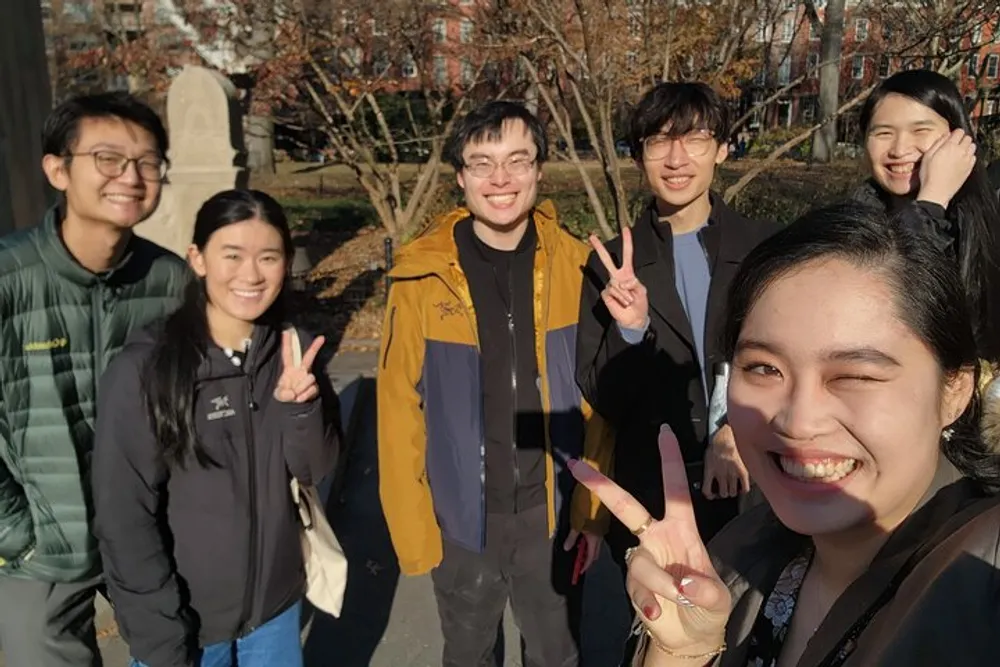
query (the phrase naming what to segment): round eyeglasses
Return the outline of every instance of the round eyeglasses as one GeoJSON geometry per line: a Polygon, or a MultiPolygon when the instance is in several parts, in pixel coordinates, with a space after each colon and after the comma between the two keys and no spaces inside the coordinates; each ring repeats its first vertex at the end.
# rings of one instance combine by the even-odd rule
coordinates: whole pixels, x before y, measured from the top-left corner
{"type": "Polygon", "coordinates": [[[74,153],[68,154],[73,157],[92,156],[97,170],[102,175],[108,178],[118,178],[125,173],[130,163],[134,163],[138,174],[144,181],[157,182],[161,181],[165,178],[168,168],[168,162],[158,157],[146,156],[139,158],[131,158],[113,151],[99,150],[86,153],[74,153]]]}
{"type": "Polygon", "coordinates": [[[536,164],[537,158],[518,157],[511,159],[499,164],[489,160],[478,161],[464,165],[465,169],[472,175],[477,178],[489,178],[502,166],[505,172],[511,176],[523,176],[530,172],[534,165],[536,164]]]}
{"type": "Polygon", "coordinates": [[[696,130],[680,136],[674,136],[661,133],[647,137],[643,141],[643,159],[658,160],[666,158],[674,142],[680,142],[689,157],[701,157],[707,155],[712,149],[714,141],[714,134],[705,130],[696,130]]]}

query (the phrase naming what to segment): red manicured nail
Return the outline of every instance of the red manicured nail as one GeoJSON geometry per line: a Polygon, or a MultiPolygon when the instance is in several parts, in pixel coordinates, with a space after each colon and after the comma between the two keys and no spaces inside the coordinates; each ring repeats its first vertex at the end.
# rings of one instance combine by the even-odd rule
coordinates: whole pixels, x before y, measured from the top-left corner
{"type": "Polygon", "coordinates": [[[658,616],[658,610],[655,606],[651,605],[647,605],[643,607],[643,614],[650,620],[655,620],[658,616]]]}

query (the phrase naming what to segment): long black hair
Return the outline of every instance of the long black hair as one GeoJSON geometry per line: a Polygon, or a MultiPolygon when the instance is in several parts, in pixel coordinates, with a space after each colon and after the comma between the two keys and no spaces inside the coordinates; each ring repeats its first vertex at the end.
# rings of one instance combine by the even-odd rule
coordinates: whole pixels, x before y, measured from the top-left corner
{"type": "MultiPolygon", "coordinates": [[[[203,280],[192,280],[186,288],[182,305],[164,321],[143,377],[143,392],[153,431],[166,463],[183,468],[192,455],[200,466],[208,467],[215,464],[198,441],[194,415],[194,391],[198,370],[206,356],[210,340],[207,312],[207,294],[203,280]]],[[[273,226],[281,235],[286,258],[291,259],[293,244],[287,219],[281,205],[265,193],[254,190],[229,190],[218,193],[205,202],[197,213],[192,243],[202,252],[214,232],[228,225],[256,219],[273,226]]],[[[284,291],[261,318],[265,322],[280,324],[284,315],[284,291]]]]}
{"type": "Polygon", "coordinates": [[[978,351],[969,306],[965,298],[964,287],[955,262],[946,260],[927,236],[908,230],[876,209],[856,202],[811,211],[761,244],[746,257],[731,285],[728,299],[728,316],[724,333],[724,350],[730,361],[734,356],[741,330],[750,311],[769,285],[804,264],[826,258],[839,258],[883,275],[894,294],[895,314],[932,352],[946,376],[972,367],[974,374],[973,395],[964,412],[952,426],[952,436],[941,440],[942,451],[958,470],[990,492],[1000,488],[1000,458],[981,439],[978,351]]]}
{"type": "MultiPolygon", "coordinates": [[[[995,292],[1000,289],[1000,275],[998,269],[997,231],[993,227],[1000,222],[1000,203],[989,181],[984,162],[978,158],[972,172],[948,206],[946,215],[957,231],[957,258],[974,318],[974,325],[981,355],[991,361],[1000,360],[1000,326],[996,320],[1000,315],[995,304],[999,297],[995,292]]],[[[910,70],[897,73],[881,82],[867,99],[860,113],[860,124],[863,135],[867,136],[872,118],[879,103],[890,94],[902,95],[928,107],[946,120],[951,130],[960,129],[974,139],[976,135],[958,87],[945,76],[929,70],[910,70]]]]}

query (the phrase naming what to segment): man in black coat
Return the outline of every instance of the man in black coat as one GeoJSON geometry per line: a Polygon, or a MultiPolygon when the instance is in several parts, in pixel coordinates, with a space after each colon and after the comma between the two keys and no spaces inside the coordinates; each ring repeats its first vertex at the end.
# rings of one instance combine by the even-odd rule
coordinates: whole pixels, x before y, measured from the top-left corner
{"type": "MultiPolygon", "coordinates": [[[[729,129],[725,104],[709,86],[701,83],[660,83],[646,94],[633,113],[628,141],[654,195],[633,226],[605,246],[594,236],[584,282],[577,345],[577,379],[587,400],[616,430],[615,479],[659,519],[664,508],[656,437],[661,425],[668,423],[678,438],[685,460],[701,537],[708,540],[737,513],[739,494],[747,492],[750,482],[723,414],[713,411],[714,426],[709,424],[709,405],[717,377],[726,378],[719,341],[724,323],[726,295],[737,267],[749,251],[778,228],[774,224],[754,222],[741,217],[710,190],[716,167],[727,158],[729,129]]],[[[624,551],[637,540],[617,521],[606,538],[618,563],[624,565],[624,551]]]]}

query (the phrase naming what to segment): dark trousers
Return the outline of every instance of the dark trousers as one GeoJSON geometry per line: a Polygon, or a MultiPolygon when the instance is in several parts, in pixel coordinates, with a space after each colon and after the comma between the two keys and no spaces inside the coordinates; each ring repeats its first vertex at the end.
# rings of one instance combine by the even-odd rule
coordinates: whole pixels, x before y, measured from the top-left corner
{"type": "Polygon", "coordinates": [[[8,667],[100,667],[102,662],[97,643],[95,624],[95,598],[100,588],[97,580],[78,583],[51,583],[0,576],[0,642],[8,667]]]}
{"type": "Polygon", "coordinates": [[[575,551],[567,552],[561,548],[565,535],[548,538],[547,507],[543,505],[517,514],[505,515],[487,515],[486,548],[484,553],[475,553],[445,541],[442,562],[432,573],[444,640],[443,667],[490,667],[494,664],[494,650],[505,607],[509,599],[522,639],[524,667],[576,667],[579,662],[579,637],[582,578],[575,587],[570,585],[575,551]]]}

